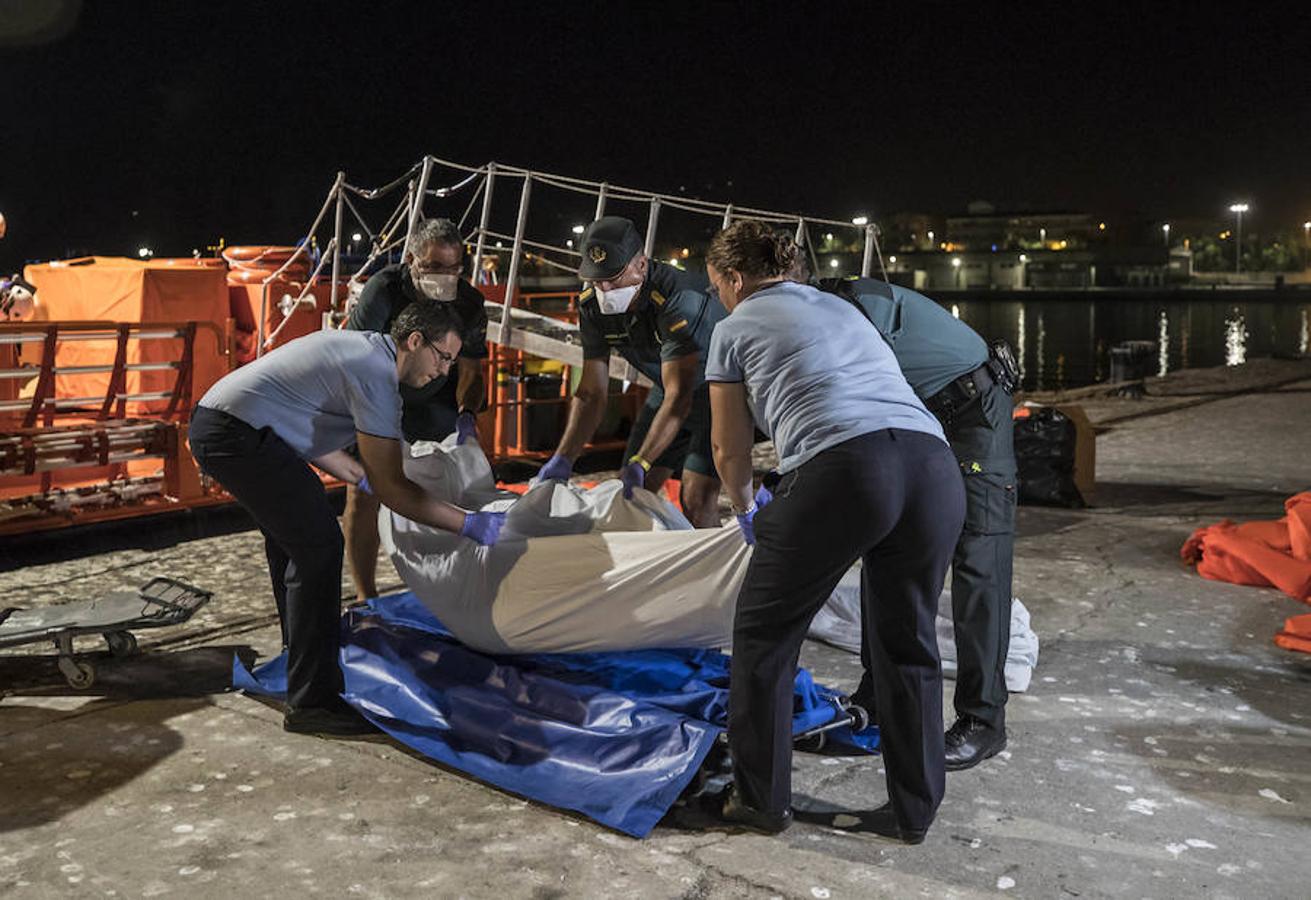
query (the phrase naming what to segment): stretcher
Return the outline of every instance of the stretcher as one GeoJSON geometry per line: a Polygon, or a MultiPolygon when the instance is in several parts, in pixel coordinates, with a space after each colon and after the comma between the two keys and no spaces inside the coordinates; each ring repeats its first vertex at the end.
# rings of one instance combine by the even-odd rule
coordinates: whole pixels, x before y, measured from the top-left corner
{"type": "Polygon", "coordinates": [[[111,656],[124,657],[137,653],[138,645],[134,630],[162,627],[184,623],[212,597],[211,593],[168,577],[154,577],[134,591],[118,591],[96,599],[33,609],[9,608],[0,610],[0,649],[48,641],[53,642],[58,654],[57,665],[72,688],[87,689],[95,683],[96,673],[93,663],[74,654],[73,640],[78,637],[98,635],[104,638],[111,656]]]}

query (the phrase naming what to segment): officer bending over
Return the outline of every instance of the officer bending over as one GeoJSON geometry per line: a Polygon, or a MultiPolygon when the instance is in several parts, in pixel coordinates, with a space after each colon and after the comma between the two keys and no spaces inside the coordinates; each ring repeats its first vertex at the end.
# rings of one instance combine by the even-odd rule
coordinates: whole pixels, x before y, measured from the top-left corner
{"type": "Polygon", "coordinates": [[[922,841],[943,796],[942,684],[934,623],[937,601],[965,511],[961,480],[938,423],[910,389],[886,343],[853,306],[815,288],[786,280],[799,251],[792,239],[759,222],[742,221],[716,235],[706,256],[711,280],[731,315],[716,327],[705,376],[710,383],[715,460],[746,540],[756,545],[736,604],[731,665],[728,735],[734,766],[734,784],[706,810],[720,819],[759,831],[778,832],[789,824],[793,686],[800,648],[810,623],[854,561],[863,558],[870,580],[861,615],[870,620],[869,641],[890,801],[869,819],[872,830],[913,843],[922,841]],[[753,419],[778,448],[782,478],[764,509],[751,502],[753,419]]]}
{"type": "MultiPolygon", "coordinates": [[[[966,502],[964,527],[955,548],[952,564],[952,603],[958,662],[954,700],[957,718],[945,735],[947,770],[966,770],[1006,748],[1005,711],[1008,695],[1004,672],[1009,643],[1012,602],[1012,569],[1016,500],[1016,465],[1013,446],[1012,395],[1018,372],[1008,346],[999,341],[990,348],[974,330],[929,298],[914,291],[872,278],[823,280],[819,286],[856,304],[887,339],[910,386],[940,421],[964,477],[966,502]]],[[[863,652],[864,676],[853,699],[859,704],[870,697],[870,660],[863,652]]]]}
{"type": "Polygon", "coordinates": [[[582,263],[578,276],[591,285],[580,296],[579,307],[584,366],[571,404],[567,426],[555,453],[538,475],[543,479],[568,479],[577,456],[596,431],[607,406],[609,357],[615,350],[655,383],[631,430],[621,475],[628,498],[634,486],[656,491],[671,474],[681,469],[681,504],[686,515],[695,527],[717,527],[720,482],[713,463],[710,441],[709,402],[704,376],[705,357],[714,325],[724,317],[724,309],[708,297],[705,278],[647,258],[637,228],[626,218],[607,216],[590,223],[581,240],[582,263]]]}
{"type": "Polygon", "coordinates": [[[264,536],[266,555],[288,656],[286,730],[299,732],[358,734],[372,727],[340,699],[343,682],[338,660],[343,538],[319,477],[310,469],[309,462],[377,497],[383,504],[412,520],[461,534],[485,546],[496,542],[505,514],[466,511],[432,498],[402,474],[400,384],[419,389],[447,372],[460,350],[459,322],[444,304],[412,304],[397,317],[389,335],[354,331],[321,331],[299,338],[220,379],[201,399],[192,416],[189,438],[193,455],[203,471],[221,484],[254,518],[264,536]],[[352,444],[358,445],[360,462],[344,452],[352,444]]]}

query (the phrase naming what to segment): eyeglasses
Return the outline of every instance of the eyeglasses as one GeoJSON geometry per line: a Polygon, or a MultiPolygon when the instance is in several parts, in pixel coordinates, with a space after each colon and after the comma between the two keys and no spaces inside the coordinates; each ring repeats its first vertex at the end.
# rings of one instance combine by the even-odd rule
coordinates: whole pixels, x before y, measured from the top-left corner
{"type": "Polygon", "coordinates": [[[454,363],[456,359],[455,355],[449,354],[439,348],[431,341],[427,341],[428,346],[434,351],[440,361],[449,365],[454,363]]]}

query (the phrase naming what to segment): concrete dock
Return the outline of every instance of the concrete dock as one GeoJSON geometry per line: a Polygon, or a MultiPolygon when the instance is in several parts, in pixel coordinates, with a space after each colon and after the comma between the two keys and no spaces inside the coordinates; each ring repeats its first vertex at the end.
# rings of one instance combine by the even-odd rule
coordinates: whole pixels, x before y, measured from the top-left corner
{"type": "MultiPolygon", "coordinates": [[[[1098,491],[1093,509],[1020,508],[1015,591],[1029,609],[1043,645],[1031,689],[1010,699],[1008,751],[974,770],[949,774],[947,798],[925,844],[915,847],[799,823],[778,838],[686,833],[663,827],[641,842],[499,791],[413,755],[389,739],[329,740],[283,733],[279,708],[226,691],[233,654],[268,656],[279,644],[261,542],[254,532],[100,552],[0,573],[0,607],[67,601],[169,575],[212,589],[216,599],[184,628],[142,635],[144,654],[124,660],[99,659],[101,680],[86,694],[69,688],[48,656],[0,655],[0,897],[555,897],[817,898],[925,896],[1306,898],[1311,886],[1311,657],[1278,649],[1270,639],[1286,617],[1311,610],[1276,591],[1208,582],[1180,564],[1178,550],[1193,528],[1221,519],[1278,518],[1285,498],[1311,484],[1311,370],[1299,381],[1275,379],[1136,416],[1098,409],[1098,491]]],[[[871,810],[886,799],[880,758],[796,755],[795,803],[871,810]]],[[[809,641],[802,658],[820,681],[851,689],[860,674],[856,657],[809,641]]]]}

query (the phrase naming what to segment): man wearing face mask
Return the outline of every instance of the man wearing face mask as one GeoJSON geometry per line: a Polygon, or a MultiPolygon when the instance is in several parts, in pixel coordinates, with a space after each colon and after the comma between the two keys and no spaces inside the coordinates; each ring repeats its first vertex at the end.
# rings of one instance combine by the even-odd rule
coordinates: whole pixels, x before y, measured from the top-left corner
{"type": "Polygon", "coordinates": [[[719,479],[714,467],[710,443],[708,390],[704,378],[706,353],[715,324],[726,316],[723,307],[709,296],[707,278],[647,258],[634,223],[622,217],[605,216],[590,224],[582,236],[580,278],[590,284],[579,299],[579,323],[584,359],[582,373],[570,407],[568,424],[556,452],[539,473],[541,479],[568,479],[575,460],[598,426],[607,405],[610,354],[616,351],[655,384],[631,431],[621,476],[628,498],[635,486],[657,491],[668,477],[681,469],[681,504],[690,521],[697,527],[718,527],[719,479]]]}
{"type": "MultiPolygon", "coordinates": [[[[482,294],[462,277],[465,247],[456,224],[444,218],[419,221],[410,237],[402,263],[382,268],[368,280],[347,322],[347,329],[387,333],[398,314],[412,302],[439,303],[455,313],[462,324],[458,370],[419,389],[401,384],[402,432],[406,442],[425,440],[439,441],[456,431],[459,443],[477,439],[476,416],[486,403],[481,361],[487,356],[486,341],[487,318],[482,294]]],[[[358,599],[364,600],[377,595],[375,575],[379,543],[377,526],[378,500],[348,485],[344,521],[348,557],[358,599]]]]}

